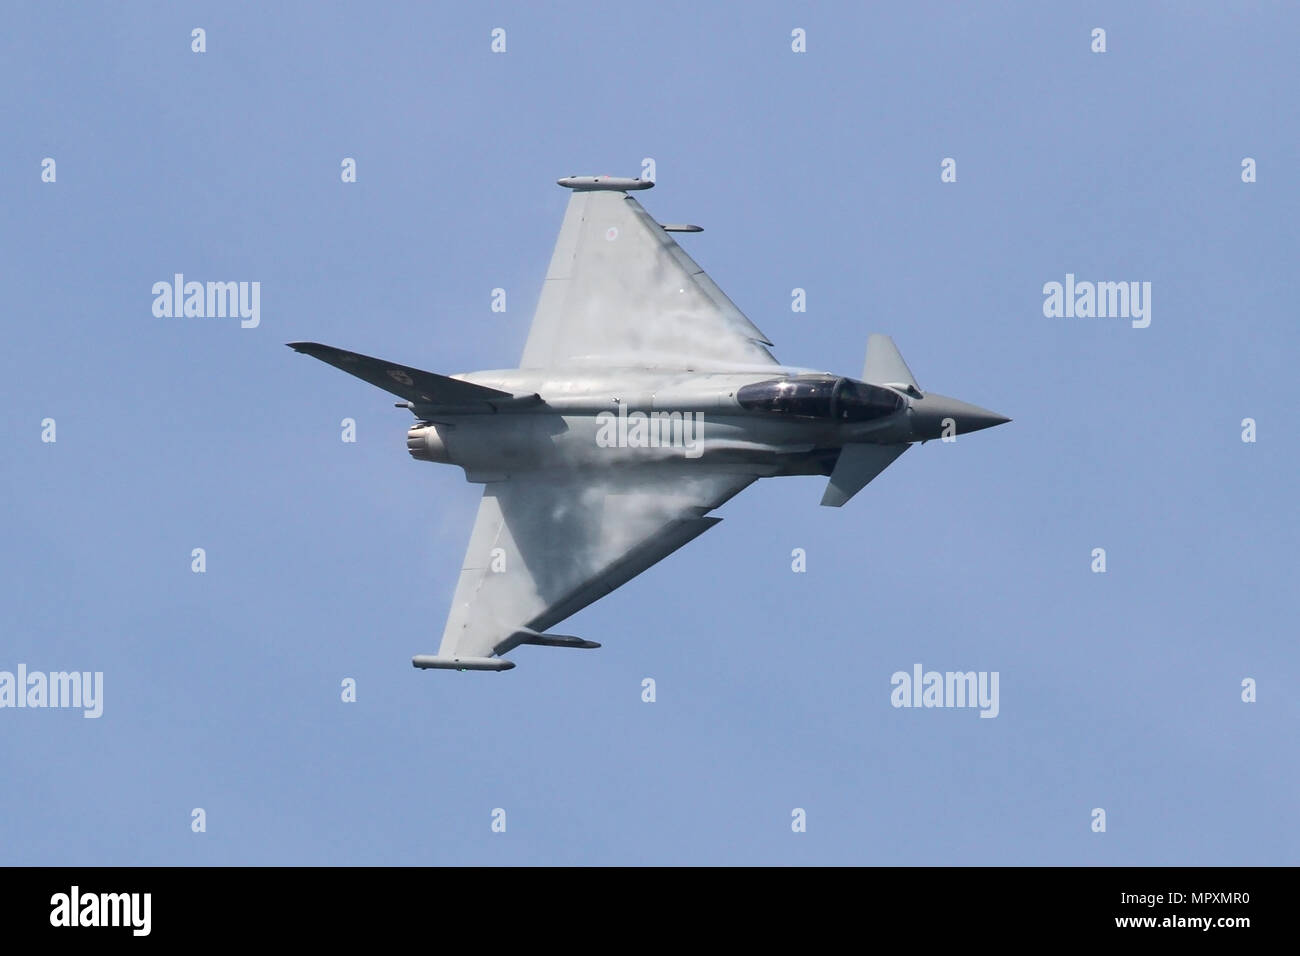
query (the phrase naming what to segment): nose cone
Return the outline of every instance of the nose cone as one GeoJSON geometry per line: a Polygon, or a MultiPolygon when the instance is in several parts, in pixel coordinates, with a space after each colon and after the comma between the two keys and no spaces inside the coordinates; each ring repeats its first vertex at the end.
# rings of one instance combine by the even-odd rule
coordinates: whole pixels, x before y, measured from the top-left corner
{"type": "Polygon", "coordinates": [[[911,410],[912,431],[916,439],[942,438],[946,435],[961,435],[1009,422],[1011,419],[990,410],[949,397],[928,392],[923,399],[912,399],[911,410]]]}

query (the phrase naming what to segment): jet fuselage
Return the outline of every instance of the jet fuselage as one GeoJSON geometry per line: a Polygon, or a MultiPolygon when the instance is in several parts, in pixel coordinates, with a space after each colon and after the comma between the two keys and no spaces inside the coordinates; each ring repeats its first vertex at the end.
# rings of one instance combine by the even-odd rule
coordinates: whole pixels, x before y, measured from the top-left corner
{"type": "Polygon", "coordinates": [[[541,400],[484,414],[446,414],[433,407],[409,406],[421,423],[408,431],[408,449],[414,458],[462,466],[470,481],[497,481],[523,470],[598,467],[659,462],[760,465],[768,475],[830,474],[841,448],[850,443],[898,444],[940,437],[946,429],[963,433],[1006,421],[1000,415],[932,393],[924,396],[828,373],[800,369],[767,367],[757,372],[682,372],[637,368],[500,370],[461,374],[455,378],[518,395],[536,394],[541,400]]]}

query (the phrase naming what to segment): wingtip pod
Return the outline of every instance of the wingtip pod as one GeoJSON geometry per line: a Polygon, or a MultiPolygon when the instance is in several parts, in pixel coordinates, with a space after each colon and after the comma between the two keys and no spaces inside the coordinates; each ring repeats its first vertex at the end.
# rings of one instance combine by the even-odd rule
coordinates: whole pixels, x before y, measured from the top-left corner
{"type": "Polygon", "coordinates": [[[629,178],[605,176],[570,176],[557,179],[557,184],[567,188],[580,191],[603,190],[619,191],[642,190],[651,188],[656,184],[651,180],[644,180],[637,178],[629,178]]]}
{"type": "Polygon", "coordinates": [[[434,669],[490,671],[504,671],[512,669],[516,666],[514,662],[501,658],[467,657],[463,658],[441,657],[434,655],[417,655],[412,658],[413,666],[418,669],[434,669]]]}

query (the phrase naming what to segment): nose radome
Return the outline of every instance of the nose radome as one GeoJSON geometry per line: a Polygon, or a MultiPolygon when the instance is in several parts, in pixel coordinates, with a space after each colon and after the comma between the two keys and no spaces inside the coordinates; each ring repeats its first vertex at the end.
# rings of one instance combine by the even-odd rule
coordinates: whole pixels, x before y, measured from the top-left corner
{"type": "Polygon", "coordinates": [[[993,411],[972,405],[966,405],[967,410],[958,418],[958,428],[968,432],[996,426],[1011,421],[1011,419],[993,411]]]}
{"type": "Polygon", "coordinates": [[[988,409],[935,393],[927,393],[924,398],[913,403],[913,419],[916,430],[924,437],[941,437],[946,429],[945,420],[951,418],[954,432],[959,435],[988,428],[1011,421],[1011,419],[988,409]]]}

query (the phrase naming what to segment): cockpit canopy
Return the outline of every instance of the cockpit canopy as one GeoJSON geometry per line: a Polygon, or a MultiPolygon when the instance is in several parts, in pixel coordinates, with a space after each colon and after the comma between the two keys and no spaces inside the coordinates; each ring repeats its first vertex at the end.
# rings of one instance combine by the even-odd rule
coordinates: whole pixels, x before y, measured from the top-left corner
{"type": "Polygon", "coordinates": [[[737,402],[745,409],[800,417],[847,421],[866,421],[887,416],[903,408],[906,403],[902,396],[889,389],[846,378],[827,375],[801,375],[755,383],[741,387],[736,394],[737,402]]]}

